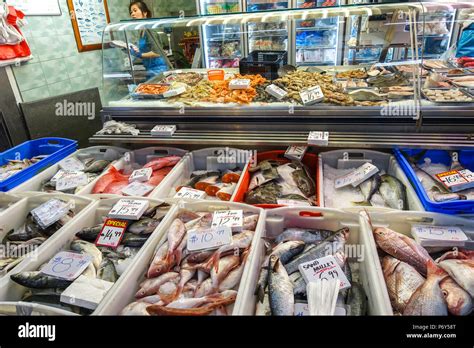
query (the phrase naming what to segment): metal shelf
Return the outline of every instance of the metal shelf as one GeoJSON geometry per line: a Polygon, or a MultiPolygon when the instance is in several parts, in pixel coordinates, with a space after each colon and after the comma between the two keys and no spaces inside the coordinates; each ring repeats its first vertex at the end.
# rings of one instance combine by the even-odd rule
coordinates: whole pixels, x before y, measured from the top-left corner
{"type": "Polygon", "coordinates": [[[309,49],[307,50],[324,49],[334,49],[338,48],[334,45],[329,45],[327,46],[317,46],[301,47],[297,46],[296,49],[298,50],[302,50],[309,49]]]}
{"type": "Polygon", "coordinates": [[[337,30],[337,27],[300,27],[295,29],[297,30],[295,31],[315,31],[332,30],[337,30]]]}

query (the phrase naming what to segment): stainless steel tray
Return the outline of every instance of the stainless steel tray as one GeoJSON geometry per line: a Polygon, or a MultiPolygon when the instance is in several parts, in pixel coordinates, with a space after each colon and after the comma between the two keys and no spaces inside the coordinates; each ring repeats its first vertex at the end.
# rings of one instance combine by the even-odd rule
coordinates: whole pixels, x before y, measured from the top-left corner
{"type": "Polygon", "coordinates": [[[474,103],[474,95],[471,94],[467,89],[461,88],[429,88],[429,90],[443,90],[447,91],[454,90],[458,90],[460,91],[467,96],[471,98],[471,101],[438,101],[433,99],[425,94],[426,89],[422,89],[421,92],[422,95],[425,99],[434,103],[445,104],[469,104],[474,103]]]}

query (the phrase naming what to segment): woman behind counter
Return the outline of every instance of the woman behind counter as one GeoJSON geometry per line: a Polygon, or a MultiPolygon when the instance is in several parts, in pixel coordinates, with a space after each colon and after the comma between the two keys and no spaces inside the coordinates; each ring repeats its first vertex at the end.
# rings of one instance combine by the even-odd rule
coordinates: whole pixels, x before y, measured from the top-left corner
{"type": "MultiPolygon", "coordinates": [[[[131,53],[136,57],[142,59],[144,65],[147,71],[147,75],[152,76],[168,70],[165,60],[158,54],[152,51],[152,45],[149,37],[146,32],[142,32],[137,46],[139,50],[131,49],[131,53]]],[[[129,6],[130,15],[132,19],[140,19],[151,18],[152,14],[147,5],[142,1],[133,1],[129,6]]]]}

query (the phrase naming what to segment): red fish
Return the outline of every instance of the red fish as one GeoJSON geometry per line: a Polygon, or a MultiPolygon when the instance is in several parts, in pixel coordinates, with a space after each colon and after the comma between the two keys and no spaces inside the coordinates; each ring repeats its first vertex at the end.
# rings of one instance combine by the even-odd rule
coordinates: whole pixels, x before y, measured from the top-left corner
{"type": "Polygon", "coordinates": [[[93,194],[104,193],[105,190],[112,182],[117,181],[123,181],[128,180],[128,177],[122,174],[113,166],[111,166],[107,174],[106,174],[99,179],[94,187],[92,191],[93,194]]]}
{"type": "Polygon", "coordinates": [[[104,191],[103,193],[112,194],[121,194],[122,189],[129,185],[129,181],[128,180],[126,181],[115,181],[108,185],[104,191]]]}
{"type": "Polygon", "coordinates": [[[148,180],[147,184],[154,186],[158,186],[164,178],[166,176],[162,175],[156,175],[158,176],[153,176],[148,180]]]}
{"type": "Polygon", "coordinates": [[[169,157],[158,158],[151,161],[146,164],[145,164],[143,168],[151,168],[155,171],[165,167],[172,167],[178,163],[181,159],[181,157],[177,156],[167,156],[169,157]]]}

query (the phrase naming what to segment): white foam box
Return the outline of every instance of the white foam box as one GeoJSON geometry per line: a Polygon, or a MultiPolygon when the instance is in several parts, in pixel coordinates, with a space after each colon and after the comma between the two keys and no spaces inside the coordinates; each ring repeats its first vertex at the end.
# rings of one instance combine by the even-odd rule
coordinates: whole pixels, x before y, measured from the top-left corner
{"type": "MultiPolygon", "coordinates": [[[[75,235],[84,228],[95,226],[103,221],[102,217],[108,213],[121,197],[99,200],[93,200],[86,198],[81,198],[71,195],[65,195],[46,194],[39,196],[30,197],[28,201],[36,201],[46,198],[42,196],[59,198],[63,196],[75,197],[76,201],[76,209],[83,207],[81,211],[77,214],[75,218],[57,232],[43,244],[33,256],[27,257],[6,276],[0,279],[0,301],[15,302],[20,301],[23,295],[28,289],[14,282],[10,279],[10,275],[22,272],[39,270],[40,266],[47,262],[60,251],[69,251],[71,242],[76,238],[75,235]],[[85,202],[89,206],[84,207],[85,202]]],[[[155,243],[163,237],[158,233],[164,233],[164,231],[160,230],[161,222],[141,249],[146,247],[149,243],[155,243]]],[[[150,201],[150,205],[162,204],[164,201],[147,198],[142,198],[150,201]]],[[[137,257],[132,260],[130,267],[137,259],[137,257]]],[[[166,221],[166,215],[162,222],[166,221]]]]}
{"type": "MultiPolygon", "coordinates": [[[[330,207],[325,204],[324,181],[324,165],[326,164],[337,169],[348,169],[352,168],[356,169],[367,162],[371,163],[379,168],[379,171],[383,171],[388,174],[397,178],[405,185],[409,210],[418,211],[425,211],[425,210],[414,189],[400,166],[394,157],[390,154],[371,150],[353,149],[348,149],[344,150],[337,150],[325,152],[319,154],[318,169],[318,174],[319,182],[318,182],[320,197],[320,204],[322,207],[335,208],[337,209],[342,208],[336,206],[330,207]]],[[[369,211],[390,211],[395,209],[380,207],[362,206],[360,207],[343,208],[347,211],[359,212],[365,209],[369,211]]]]}
{"type": "MultiPolygon", "coordinates": [[[[414,239],[411,234],[411,230],[414,225],[439,226],[459,226],[472,241],[474,238],[474,224],[471,220],[451,215],[428,212],[396,211],[394,210],[386,212],[377,212],[369,213],[372,226],[369,223],[368,219],[364,217],[366,213],[360,213],[361,217],[361,227],[366,235],[371,235],[374,245],[376,246],[375,241],[373,237],[372,228],[385,227],[414,239]]],[[[376,256],[374,262],[374,266],[377,270],[379,277],[378,281],[382,286],[382,293],[381,295],[384,300],[383,306],[387,314],[394,315],[393,311],[384,279],[380,259],[376,256]]]]}
{"type": "MultiPolygon", "coordinates": [[[[131,155],[131,159],[134,164],[134,169],[142,168],[148,161],[148,159],[155,157],[162,157],[175,155],[183,158],[180,162],[177,163],[174,167],[162,181],[147,197],[157,199],[167,197],[162,195],[161,187],[166,187],[173,177],[177,176],[182,169],[185,154],[188,152],[182,149],[169,147],[148,147],[146,148],[130,151],[131,155]]],[[[112,198],[120,195],[108,194],[91,194],[95,186],[95,182],[85,187],[80,193],[81,195],[85,195],[92,198],[102,199],[103,198],[112,198]]],[[[126,169],[127,163],[123,157],[120,160],[114,163],[114,167],[118,170],[126,169]]],[[[134,171],[132,170],[129,174],[130,174],[134,171]]],[[[106,171],[103,175],[107,173],[106,171]]]]}
{"type": "MultiPolygon", "coordinates": [[[[207,148],[190,152],[184,157],[182,169],[177,175],[170,178],[167,182],[168,186],[162,185],[150,194],[150,197],[158,198],[162,198],[166,197],[166,201],[173,203],[180,201],[174,197],[177,192],[176,189],[178,186],[183,185],[190,179],[192,172],[202,170],[219,170],[224,171],[228,169],[233,169],[236,167],[243,172],[250,160],[242,161],[244,156],[242,151],[247,151],[242,149],[218,147],[207,148]],[[240,158],[236,158],[238,163],[218,163],[217,157],[227,150],[228,152],[233,151],[238,151],[240,158]]],[[[241,175],[240,179],[232,196],[230,201],[234,201],[239,188],[244,177],[241,175]]],[[[208,197],[209,200],[213,200],[218,199],[215,197],[208,197]]]]}
{"type": "MultiPolygon", "coordinates": [[[[161,239],[154,238],[151,242],[144,246],[136,257],[136,261],[132,264],[120,278],[95,311],[93,315],[119,315],[124,308],[129,304],[135,301],[135,295],[138,290],[140,284],[144,279],[150,265],[153,259],[155,250],[160,246],[167,241],[167,233],[176,216],[183,210],[188,210],[196,212],[213,212],[217,210],[243,210],[244,213],[248,212],[259,214],[259,220],[257,224],[250,250],[251,255],[254,249],[261,239],[263,232],[265,221],[265,212],[263,209],[240,203],[213,201],[186,203],[184,202],[179,205],[174,205],[172,209],[164,219],[155,233],[161,236],[161,239]]],[[[252,265],[248,257],[240,283],[236,289],[238,292],[236,302],[228,308],[228,312],[234,315],[241,313],[239,308],[243,306],[245,300],[243,295],[247,291],[244,280],[245,275],[249,272],[252,265]]]]}
{"type": "MultiPolygon", "coordinates": [[[[104,159],[107,150],[115,150],[120,157],[129,150],[123,148],[111,146],[95,146],[78,150],[61,161],[49,167],[45,170],[10,191],[12,193],[28,192],[31,191],[41,192],[42,183],[50,180],[60,169],[60,163],[71,157],[89,158],[90,157],[96,160],[104,159]]],[[[100,177],[105,174],[106,171],[83,188],[78,194],[81,194],[87,191],[89,187],[93,187],[100,177]]],[[[112,164],[116,163],[119,158],[112,161],[112,164]]]]}
{"type": "MultiPolygon", "coordinates": [[[[347,246],[355,246],[359,245],[363,247],[363,258],[358,263],[358,276],[368,298],[368,315],[385,315],[390,314],[385,306],[385,300],[380,282],[382,275],[381,270],[374,267],[376,249],[374,240],[367,230],[361,228],[361,221],[362,217],[354,213],[344,212],[340,210],[312,207],[286,207],[266,210],[266,221],[263,237],[275,238],[282,233],[285,229],[293,227],[313,229],[323,229],[335,231],[345,227],[350,228],[350,233],[347,246]]],[[[257,299],[255,292],[263,261],[265,257],[265,247],[263,238],[255,239],[255,244],[250,255],[251,266],[247,268],[244,274],[245,282],[244,292],[239,303],[238,315],[255,315],[257,299]]]]}

